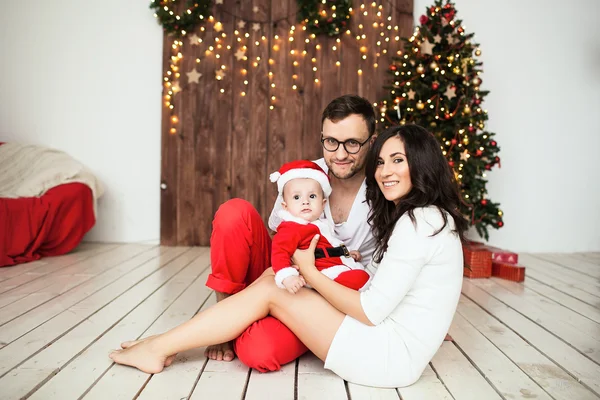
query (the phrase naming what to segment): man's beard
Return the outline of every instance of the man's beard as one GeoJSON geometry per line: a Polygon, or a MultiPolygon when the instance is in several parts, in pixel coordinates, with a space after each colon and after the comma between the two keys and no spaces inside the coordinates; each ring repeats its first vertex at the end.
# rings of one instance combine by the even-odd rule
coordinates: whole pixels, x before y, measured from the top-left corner
{"type": "Polygon", "coordinates": [[[356,161],[352,162],[349,169],[348,169],[342,173],[337,173],[335,170],[335,164],[332,162],[325,161],[329,169],[329,171],[335,178],[340,179],[347,179],[351,178],[357,174],[362,168],[363,165],[359,165],[356,161]]]}

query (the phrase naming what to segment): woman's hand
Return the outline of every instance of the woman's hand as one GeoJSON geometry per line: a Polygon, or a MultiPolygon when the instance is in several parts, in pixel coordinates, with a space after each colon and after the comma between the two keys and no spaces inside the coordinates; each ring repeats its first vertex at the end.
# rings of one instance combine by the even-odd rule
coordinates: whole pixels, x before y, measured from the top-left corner
{"type": "Polygon", "coordinates": [[[297,266],[300,274],[306,278],[309,275],[316,270],[314,253],[319,239],[319,235],[318,234],[313,237],[309,246],[306,250],[302,250],[298,249],[293,253],[292,260],[293,264],[297,266]]]}

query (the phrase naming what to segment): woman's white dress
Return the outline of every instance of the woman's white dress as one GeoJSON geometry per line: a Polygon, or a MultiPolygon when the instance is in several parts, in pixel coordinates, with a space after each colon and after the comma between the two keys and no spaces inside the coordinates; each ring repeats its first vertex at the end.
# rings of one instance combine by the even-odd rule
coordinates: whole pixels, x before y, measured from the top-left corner
{"type": "Polygon", "coordinates": [[[335,335],[324,366],[346,380],[358,384],[380,387],[402,387],[416,382],[442,343],[451,323],[461,292],[463,264],[462,248],[458,235],[452,231],[455,227],[452,219],[448,214],[448,225],[435,236],[430,236],[444,224],[439,208],[431,207],[414,209],[416,227],[406,213],[397,223],[388,243],[388,248],[379,265],[372,263],[366,268],[374,276],[369,285],[360,295],[361,304],[367,317],[376,326],[368,326],[347,315],[335,335]]]}

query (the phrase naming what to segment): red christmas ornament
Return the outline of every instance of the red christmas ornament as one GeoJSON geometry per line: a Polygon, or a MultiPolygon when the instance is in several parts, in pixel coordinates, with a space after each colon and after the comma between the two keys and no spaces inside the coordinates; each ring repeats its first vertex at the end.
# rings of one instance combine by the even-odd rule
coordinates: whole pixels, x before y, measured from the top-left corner
{"type": "Polygon", "coordinates": [[[479,105],[481,103],[481,99],[475,99],[474,102],[475,105],[479,105]]]}
{"type": "Polygon", "coordinates": [[[397,69],[398,68],[394,65],[392,65],[389,67],[391,71],[396,71],[397,69]]]}
{"type": "Polygon", "coordinates": [[[461,27],[460,27],[456,30],[460,33],[463,33],[464,31],[465,30],[461,27]]]}
{"type": "Polygon", "coordinates": [[[491,141],[490,144],[492,146],[496,146],[497,144],[497,142],[495,141],[491,141]]]}
{"type": "Polygon", "coordinates": [[[475,132],[475,128],[473,126],[469,126],[468,129],[469,132],[471,133],[475,132]]]}
{"type": "Polygon", "coordinates": [[[344,22],[343,20],[341,23],[342,26],[345,26],[346,24],[345,20],[344,22]]]}
{"type": "Polygon", "coordinates": [[[333,18],[329,18],[327,21],[328,23],[332,23],[333,22],[333,18]]]}
{"type": "Polygon", "coordinates": [[[498,221],[497,224],[498,227],[502,227],[503,225],[503,221],[498,221]]]}
{"type": "Polygon", "coordinates": [[[487,200],[486,199],[482,199],[481,202],[481,203],[483,206],[487,205],[487,200]]]}
{"type": "Polygon", "coordinates": [[[425,15],[421,15],[420,19],[419,20],[420,24],[423,25],[427,24],[428,21],[429,23],[429,18],[425,15]]]}
{"type": "Polygon", "coordinates": [[[433,90],[437,90],[439,87],[439,83],[435,82],[432,83],[432,88],[433,90]]]}
{"type": "Polygon", "coordinates": [[[447,113],[444,115],[444,117],[447,121],[448,120],[451,118],[451,115],[447,113]]]}
{"type": "Polygon", "coordinates": [[[453,10],[450,11],[442,13],[447,21],[451,21],[454,17],[455,15],[455,11],[453,10]]]}
{"type": "Polygon", "coordinates": [[[430,7],[430,12],[433,13],[435,12],[435,7],[433,6],[430,7]]]}
{"type": "Polygon", "coordinates": [[[482,151],[478,149],[476,152],[476,156],[478,156],[478,157],[482,155],[483,152],[482,151]]]}
{"type": "Polygon", "coordinates": [[[496,155],[495,160],[496,162],[500,162],[500,158],[497,156],[496,155]]]}
{"type": "Polygon", "coordinates": [[[457,144],[457,140],[456,139],[452,139],[451,142],[452,145],[456,145],[457,144]]]}
{"type": "Polygon", "coordinates": [[[434,58],[437,62],[438,61],[441,59],[441,56],[439,55],[435,55],[434,58]]]}
{"type": "Polygon", "coordinates": [[[490,164],[486,164],[485,167],[486,170],[491,170],[491,165],[490,164]]]}
{"type": "Polygon", "coordinates": [[[451,168],[455,167],[454,166],[454,162],[453,161],[449,161],[448,163],[451,168]]]}

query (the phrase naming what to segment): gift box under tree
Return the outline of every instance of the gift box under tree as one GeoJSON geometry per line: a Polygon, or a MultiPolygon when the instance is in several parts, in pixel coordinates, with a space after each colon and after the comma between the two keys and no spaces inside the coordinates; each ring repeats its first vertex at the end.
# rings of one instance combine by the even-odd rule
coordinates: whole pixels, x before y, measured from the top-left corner
{"type": "Polygon", "coordinates": [[[463,253],[464,261],[463,276],[471,278],[489,278],[492,274],[492,254],[485,246],[464,244],[463,247],[463,253]]]}
{"type": "Polygon", "coordinates": [[[518,264],[518,254],[510,251],[490,246],[485,246],[492,254],[492,262],[496,262],[512,264],[518,264]]]}
{"type": "Polygon", "coordinates": [[[520,282],[524,281],[525,277],[525,267],[520,265],[499,261],[492,261],[492,276],[497,277],[511,281],[520,282]]]}

